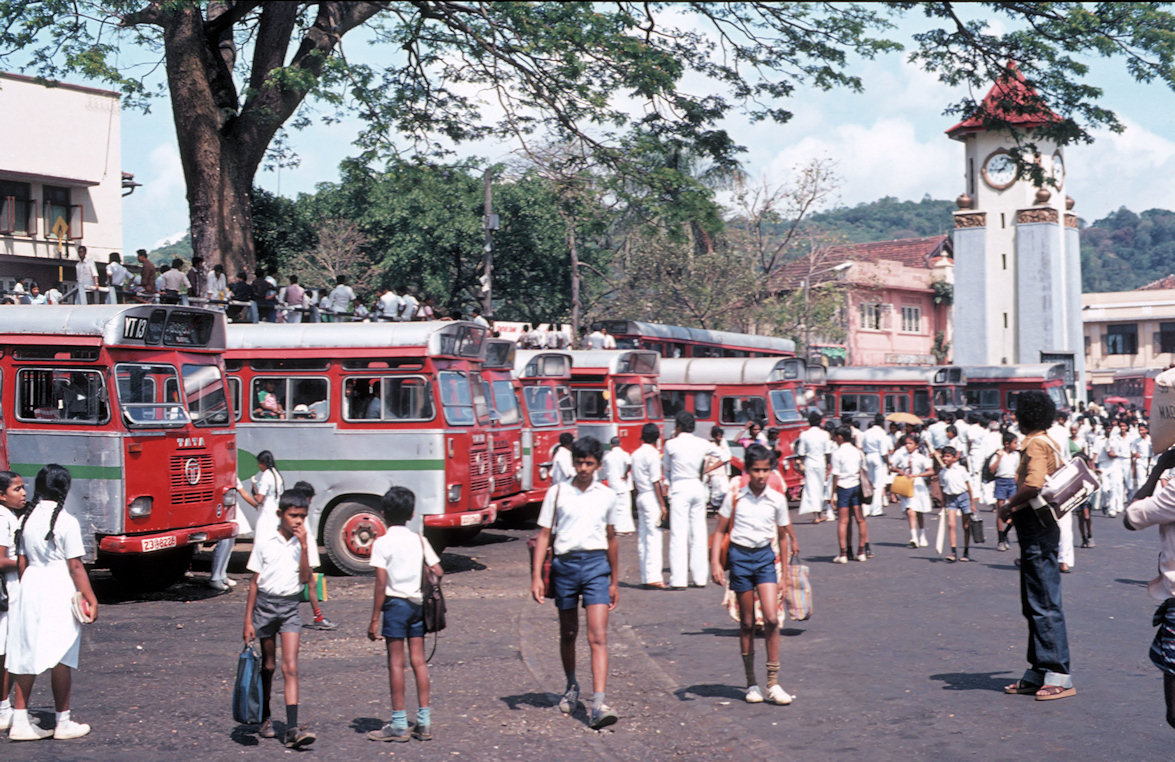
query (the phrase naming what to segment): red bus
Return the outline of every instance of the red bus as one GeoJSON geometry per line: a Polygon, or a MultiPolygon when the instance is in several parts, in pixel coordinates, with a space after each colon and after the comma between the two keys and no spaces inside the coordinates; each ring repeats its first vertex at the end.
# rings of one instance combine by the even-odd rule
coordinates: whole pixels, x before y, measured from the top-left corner
{"type": "Polygon", "coordinates": [[[109,566],[116,576],[132,586],[161,589],[178,580],[186,571],[196,546],[235,535],[236,440],[226,396],[223,359],[226,325],[223,313],[194,308],[155,305],[45,306],[6,309],[0,333],[0,416],[7,420],[11,467],[30,484],[42,465],[53,461],[69,467],[74,481],[65,507],[84,527],[85,559],[109,566]]]}
{"type": "MultiPolygon", "coordinates": [[[[416,522],[440,547],[470,537],[497,518],[491,499],[490,413],[481,374],[487,330],[474,322],[436,322],[370,323],[234,324],[229,327],[226,359],[240,445],[241,475],[254,474],[256,453],[271,450],[288,485],[303,478],[317,489],[309,524],[335,566],[348,574],[368,574],[371,543],[386,530],[380,511],[380,498],[392,484],[408,487],[416,494],[416,522]]],[[[252,525],[253,511],[244,512],[252,525]]]]}
{"type": "Polygon", "coordinates": [[[924,419],[962,411],[965,403],[964,391],[967,379],[963,368],[956,366],[846,366],[829,368],[822,394],[822,408],[827,414],[839,417],[846,414],[853,416],[854,425],[871,422],[876,413],[888,414],[898,412],[910,413],[924,419]]]}
{"type": "Polygon", "coordinates": [[[741,468],[741,449],[735,440],[750,422],[766,420],[765,428],[779,429],[779,451],[788,454],[780,459],[778,467],[791,495],[802,490],[802,478],[792,465],[792,444],[805,428],[810,385],[818,387],[824,382],[825,369],[819,365],[806,366],[800,358],[662,359],[660,373],[662,407],[664,412],[666,436],[672,432],[674,415],[683,410],[693,413],[697,420],[697,435],[708,439],[713,426],[720,425],[732,448],[736,466],[741,468]]]}
{"type": "Polygon", "coordinates": [[[513,376],[515,357],[515,342],[506,339],[490,338],[486,340],[486,352],[481,375],[486,386],[491,418],[491,498],[499,514],[525,505],[527,501],[523,486],[522,470],[523,466],[523,423],[519,400],[521,386],[513,376]]]}
{"type": "Polygon", "coordinates": [[[570,387],[572,359],[567,352],[519,350],[515,355],[515,378],[521,383],[524,415],[522,480],[528,503],[537,503],[542,501],[550,484],[550,474],[553,463],[551,455],[563,432],[577,433],[575,408],[570,387]]]}
{"type": "Polygon", "coordinates": [[[762,357],[795,355],[795,345],[793,341],[777,337],[694,328],[636,321],[612,320],[600,323],[614,337],[618,349],[644,349],[657,351],[665,358],[714,357],[762,357]]]}
{"type": "Polygon", "coordinates": [[[967,408],[978,412],[1011,413],[1015,411],[1015,401],[1020,392],[1028,390],[1043,390],[1052,398],[1058,410],[1066,413],[1072,409],[1066,386],[1066,365],[1051,364],[998,365],[992,366],[963,366],[966,380],[964,397],[967,408]]]}
{"type": "Polygon", "coordinates": [[[1163,369],[1126,369],[1115,372],[1111,388],[1111,392],[1107,397],[1120,397],[1125,399],[1127,405],[1134,405],[1149,418],[1156,377],[1164,371],[1163,369]]]}
{"type": "Polygon", "coordinates": [[[640,431],[644,423],[653,422],[660,426],[663,421],[658,383],[660,357],[656,352],[644,350],[567,351],[572,360],[571,386],[574,397],[579,436],[593,436],[607,446],[612,437],[620,437],[624,450],[631,452],[641,445],[640,431]]]}

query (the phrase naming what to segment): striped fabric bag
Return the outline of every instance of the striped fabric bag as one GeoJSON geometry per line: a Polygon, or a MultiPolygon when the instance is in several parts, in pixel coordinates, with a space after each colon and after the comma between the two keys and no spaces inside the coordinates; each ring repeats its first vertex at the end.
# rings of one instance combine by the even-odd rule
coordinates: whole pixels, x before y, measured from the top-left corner
{"type": "Polygon", "coordinates": [[[809,567],[799,563],[798,556],[793,556],[791,562],[787,566],[783,582],[788,616],[791,620],[802,621],[809,619],[812,614],[812,590],[809,574],[809,567]]]}

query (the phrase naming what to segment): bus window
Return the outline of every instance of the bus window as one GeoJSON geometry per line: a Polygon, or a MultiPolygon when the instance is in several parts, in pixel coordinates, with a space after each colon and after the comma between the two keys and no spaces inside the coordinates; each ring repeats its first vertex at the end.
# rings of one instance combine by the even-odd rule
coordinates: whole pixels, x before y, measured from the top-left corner
{"type": "Polygon", "coordinates": [[[107,394],[101,373],[94,371],[68,371],[48,369],[21,369],[17,375],[16,419],[26,421],[74,423],[105,423],[109,418],[107,394]]]}
{"type": "Polygon", "coordinates": [[[644,410],[642,386],[638,383],[616,383],[615,388],[615,397],[618,417],[622,420],[640,420],[644,415],[644,410]]]}
{"type": "Polygon", "coordinates": [[[347,377],[344,386],[343,411],[345,420],[385,420],[392,421],[415,420],[432,420],[435,416],[432,399],[432,392],[429,382],[424,377],[389,376],[385,377],[347,377]]]}
{"type": "Polygon", "coordinates": [[[1005,409],[1014,413],[1016,409],[1016,404],[1020,391],[1010,391],[1006,393],[1006,405],[1005,409]]]}
{"type": "Polygon", "coordinates": [[[801,416],[796,406],[794,390],[788,389],[777,389],[770,392],[771,405],[776,421],[780,423],[792,422],[801,420],[801,416]]]}
{"type": "Polygon", "coordinates": [[[523,388],[524,398],[532,427],[546,427],[555,426],[560,423],[559,406],[555,391],[552,387],[544,386],[527,386],[523,388]]]}
{"type": "Polygon", "coordinates": [[[379,420],[382,415],[382,392],[381,377],[347,377],[344,383],[343,413],[345,420],[379,420]]]}
{"type": "Polygon", "coordinates": [[[223,425],[229,423],[229,413],[224,384],[224,380],[219,367],[211,365],[183,364],[181,369],[183,378],[185,396],[191,418],[196,426],[208,426],[223,425]]]}
{"type": "Polygon", "coordinates": [[[998,389],[964,389],[964,404],[970,407],[982,409],[995,409],[1000,407],[1000,395],[998,389]]]}
{"type": "MultiPolygon", "coordinates": [[[[694,392],[694,413],[697,419],[711,419],[713,415],[713,411],[712,406],[713,396],[712,392],[704,391],[694,392]]],[[[667,410],[665,416],[669,418],[667,410]]]]}
{"type": "Polygon", "coordinates": [[[1047,388],[1047,392],[1054,402],[1058,410],[1069,407],[1069,401],[1067,396],[1066,389],[1062,386],[1053,386],[1047,388]]]}
{"type": "Polygon", "coordinates": [[[488,400],[487,385],[482,376],[477,373],[470,374],[470,386],[472,391],[473,407],[477,422],[484,425],[490,423],[490,408],[488,400]]]}
{"type": "Polygon", "coordinates": [[[953,393],[953,387],[934,388],[934,404],[936,408],[941,407],[949,406],[956,403],[953,393]]]}
{"type": "Polygon", "coordinates": [[[878,413],[880,404],[879,395],[875,394],[846,394],[842,393],[840,396],[840,414],[867,414],[872,415],[878,413]]]}
{"type": "Polygon", "coordinates": [[[488,418],[488,411],[480,378],[476,374],[468,375],[459,371],[442,371],[438,375],[441,388],[442,404],[446,420],[449,425],[471,425],[475,422],[485,422],[488,418]]]}
{"type": "Polygon", "coordinates": [[[120,406],[127,423],[131,425],[152,425],[156,426],[181,425],[188,423],[188,415],[178,398],[178,380],[176,369],[169,365],[158,365],[118,363],[114,369],[120,406]]]}
{"type": "Polygon", "coordinates": [[[610,420],[608,404],[603,390],[593,389],[582,389],[577,391],[577,401],[576,408],[579,420],[610,420]]]}
{"type": "Polygon", "coordinates": [[[508,380],[495,380],[489,384],[493,394],[493,406],[500,424],[510,425],[520,422],[520,413],[514,392],[513,383],[508,380]]]}
{"type": "Polygon", "coordinates": [[[913,395],[913,414],[919,417],[928,417],[931,412],[929,389],[915,389],[913,395]]]}
{"type": "Polygon", "coordinates": [[[677,413],[686,410],[685,398],[687,393],[682,391],[664,391],[662,394],[662,406],[664,413],[665,419],[673,419],[677,413]]]}
{"type": "Polygon", "coordinates": [[[722,397],[720,403],[720,419],[723,424],[744,424],[750,421],[759,421],[766,417],[766,402],[764,397],[722,397]]]}
{"type": "Polygon", "coordinates": [[[576,419],[575,401],[568,386],[559,386],[557,389],[559,407],[562,423],[567,426],[574,423],[576,419]]]}
{"type": "Polygon", "coordinates": [[[887,414],[898,412],[910,413],[910,405],[909,394],[886,394],[884,400],[884,413],[887,414]]]}
{"type": "Polygon", "coordinates": [[[239,378],[230,376],[228,380],[229,384],[229,390],[232,406],[234,420],[240,421],[242,408],[241,403],[241,382],[239,378]]]}
{"type": "Polygon", "coordinates": [[[287,421],[326,420],[329,416],[328,392],[328,380],[320,378],[291,378],[259,377],[254,379],[251,406],[251,417],[255,420],[283,420],[287,421]]]}
{"type": "Polygon", "coordinates": [[[653,384],[647,384],[643,386],[645,406],[645,414],[648,420],[660,420],[662,415],[659,392],[657,385],[653,384]]]}

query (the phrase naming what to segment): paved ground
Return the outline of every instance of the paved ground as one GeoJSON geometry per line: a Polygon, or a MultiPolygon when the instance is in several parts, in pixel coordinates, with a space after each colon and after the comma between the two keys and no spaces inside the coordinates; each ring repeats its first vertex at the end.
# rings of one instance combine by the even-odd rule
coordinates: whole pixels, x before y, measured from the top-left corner
{"type": "MultiPolygon", "coordinates": [[[[1164,723],[1160,676],[1147,659],[1152,608],[1143,586],[1155,571],[1155,532],[1127,533],[1117,520],[1096,518],[1097,549],[1079,551],[1077,568],[1063,579],[1078,697],[1053,703],[1002,694],[1000,687],[1022,671],[1025,636],[1012,553],[997,553],[991,541],[973,552],[977,564],[947,564],[929,549],[907,550],[905,524],[892,514],[870,522],[877,558],[863,564],[833,565],[834,531],[830,524],[797,528],[815,588],[815,616],[807,622],[788,622],[784,631],[782,683],[798,697],[791,707],[743,704],[735,625],[720,607],[718,588],[666,592],[635,589],[635,541],[624,537],[622,600],[610,626],[609,700],[623,717],[614,730],[598,733],[586,728],[584,714],[564,719],[553,706],[562,679],[557,657],[554,610],[528,600],[524,530],[488,530],[475,545],[444,553],[451,624],[433,658],[434,742],[378,745],[362,735],[391,716],[382,648],[364,637],[370,609],[370,581],[331,577],[326,612],[342,625],[335,633],[306,632],[302,650],[303,717],[317,729],[320,741],[304,754],[321,758],[494,759],[667,759],[744,758],[922,760],[1047,756],[1068,760],[1169,760],[1175,733],[1164,723]]],[[[0,740],[0,757],[18,759],[129,759],[263,757],[293,754],[231,722],[230,697],[245,598],[243,587],[221,596],[203,587],[206,554],[187,583],[147,600],[110,600],[83,638],[82,668],[74,682],[74,712],[96,729],[86,740],[11,745],[0,740]]],[[[47,680],[36,686],[34,706],[51,723],[47,680]]],[[[584,646],[580,681],[590,682],[584,646]]]]}

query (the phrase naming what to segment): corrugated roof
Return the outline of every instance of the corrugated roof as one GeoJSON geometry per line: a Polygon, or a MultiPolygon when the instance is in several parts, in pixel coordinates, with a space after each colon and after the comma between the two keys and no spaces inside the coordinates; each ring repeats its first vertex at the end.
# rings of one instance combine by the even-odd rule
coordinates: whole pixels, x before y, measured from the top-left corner
{"type": "Polygon", "coordinates": [[[1175,289],[1175,274],[1170,274],[1162,278],[1151,282],[1134,290],[1136,291],[1153,290],[1175,289]]]}
{"type": "Polygon", "coordinates": [[[811,286],[832,280],[836,274],[829,271],[843,263],[891,261],[908,267],[930,269],[935,259],[942,256],[954,259],[950,235],[944,235],[862,243],[831,247],[826,252],[821,254],[819,262],[814,269],[808,260],[803,258],[784,265],[774,277],[780,290],[788,290],[800,287],[804,279],[811,275],[811,286]]]}

